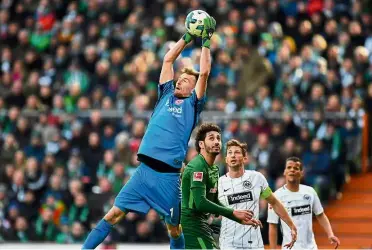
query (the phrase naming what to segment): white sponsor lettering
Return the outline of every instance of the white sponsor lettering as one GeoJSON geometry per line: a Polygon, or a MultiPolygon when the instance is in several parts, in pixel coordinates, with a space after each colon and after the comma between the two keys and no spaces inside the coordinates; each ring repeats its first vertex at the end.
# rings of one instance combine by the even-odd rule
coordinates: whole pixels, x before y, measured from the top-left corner
{"type": "Polygon", "coordinates": [[[229,205],[243,202],[251,201],[253,200],[252,195],[252,194],[249,190],[248,192],[244,192],[236,194],[229,195],[227,196],[228,200],[229,205]]]}
{"type": "Polygon", "coordinates": [[[294,210],[296,213],[309,212],[310,211],[310,207],[306,207],[304,208],[294,208],[294,210]]]}
{"type": "Polygon", "coordinates": [[[302,206],[294,207],[291,208],[292,212],[293,217],[294,216],[299,215],[311,214],[311,209],[310,205],[306,205],[302,206]]]}
{"type": "Polygon", "coordinates": [[[168,107],[168,112],[177,113],[178,114],[182,114],[182,107],[179,108],[175,107],[168,107]]]}
{"type": "MultiPolygon", "coordinates": [[[[181,117],[181,115],[183,112],[182,107],[170,106],[170,102],[168,99],[165,105],[167,108],[168,106],[167,111],[171,113],[173,113],[171,114],[177,117],[181,117]]],[[[183,102],[179,103],[179,104],[183,104],[181,103],[183,102]]]]}
{"type": "Polygon", "coordinates": [[[249,199],[250,197],[250,195],[248,194],[244,194],[246,195],[242,195],[232,196],[231,199],[233,201],[241,200],[245,199],[249,199]]]}

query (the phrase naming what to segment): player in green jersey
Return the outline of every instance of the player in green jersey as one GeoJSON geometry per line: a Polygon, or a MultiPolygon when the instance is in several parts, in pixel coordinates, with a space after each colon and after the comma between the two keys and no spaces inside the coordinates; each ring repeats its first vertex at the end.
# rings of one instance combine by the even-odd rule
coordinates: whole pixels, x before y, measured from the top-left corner
{"type": "Polygon", "coordinates": [[[219,168],[214,163],[215,159],[221,150],[221,129],[215,124],[206,123],[201,125],[197,133],[195,145],[199,155],[189,162],[184,171],[182,177],[182,200],[181,223],[184,233],[186,249],[212,249],[218,247],[212,235],[212,230],[207,221],[210,214],[221,215],[242,224],[258,226],[260,222],[254,219],[252,211],[246,210],[234,210],[224,206],[219,203],[217,189],[218,191],[219,168]]]}

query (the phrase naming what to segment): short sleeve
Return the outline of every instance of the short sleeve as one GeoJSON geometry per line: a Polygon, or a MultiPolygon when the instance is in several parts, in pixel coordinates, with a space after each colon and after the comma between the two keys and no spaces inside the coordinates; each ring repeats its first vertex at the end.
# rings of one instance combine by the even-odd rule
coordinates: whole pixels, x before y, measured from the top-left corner
{"type": "Polygon", "coordinates": [[[268,183],[265,177],[260,173],[259,174],[260,182],[259,180],[261,190],[260,192],[260,196],[262,199],[266,199],[268,197],[272,194],[272,191],[268,184],[268,183]]]}
{"type": "Polygon", "coordinates": [[[324,210],[321,203],[319,198],[315,190],[313,188],[312,190],[314,194],[313,205],[313,212],[315,215],[319,215],[324,212],[324,210]]]}
{"type": "Polygon", "coordinates": [[[206,186],[208,176],[207,175],[206,171],[202,168],[201,168],[196,167],[192,169],[190,173],[190,179],[191,183],[190,187],[193,188],[205,188],[206,186]]]}
{"type": "Polygon", "coordinates": [[[174,81],[172,80],[169,81],[162,84],[158,84],[158,100],[159,100],[164,96],[170,93],[173,93],[174,91],[174,81]]]}
{"type": "Polygon", "coordinates": [[[196,105],[196,110],[197,114],[199,114],[203,111],[207,98],[205,93],[202,98],[198,99],[196,93],[194,89],[192,92],[192,96],[191,96],[193,104],[194,105],[196,105]]]}
{"type": "Polygon", "coordinates": [[[267,223],[276,224],[280,223],[279,222],[279,217],[275,212],[273,208],[269,203],[268,205],[268,212],[267,223]]]}

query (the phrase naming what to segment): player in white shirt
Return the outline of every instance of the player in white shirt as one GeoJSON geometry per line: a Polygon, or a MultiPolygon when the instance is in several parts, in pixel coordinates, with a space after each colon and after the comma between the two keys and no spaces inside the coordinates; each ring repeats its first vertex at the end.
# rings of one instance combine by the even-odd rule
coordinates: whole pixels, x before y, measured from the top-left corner
{"type": "MultiPolygon", "coordinates": [[[[316,192],[312,187],[300,184],[300,181],[303,175],[302,165],[300,159],[296,157],[291,157],[286,160],[286,166],[284,172],[286,183],[283,187],[278,189],[275,194],[279,200],[283,203],[295,224],[298,230],[298,237],[296,242],[294,245],[294,249],[317,249],[312,226],[312,214],[316,214],[315,215],[320,224],[326,232],[332,244],[336,244],[336,249],[340,243],[339,239],[334,234],[328,218],[325,214],[319,198],[316,192]]],[[[279,222],[279,217],[270,205],[269,205],[267,222],[269,223],[269,239],[271,248],[275,249],[277,245],[277,226],[279,222]]],[[[283,243],[287,242],[291,236],[288,226],[281,222],[281,229],[283,236],[283,243]]]]}
{"type": "Polygon", "coordinates": [[[229,169],[227,174],[219,178],[218,185],[218,198],[220,203],[231,208],[236,209],[250,210],[254,212],[254,217],[257,223],[253,225],[241,225],[229,219],[222,218],[221,228],[219,241],[221,249],[265,249],[260,230],[261,222],[258,220],[259,216],[259,199],[262,198],[267,200],[284,221],[288,224],[291,229],[291,238],[288,242],[287,247],[291,248],[296,240],[297,230],[289,216],[283,205],[275,196],[268,185],[266,178],[261,173],[254,171],[249,171],[244,169],[244,162],[246,158],[246,144],[235,140],[229,140],[226,145],[226,163],[229,169]]]}

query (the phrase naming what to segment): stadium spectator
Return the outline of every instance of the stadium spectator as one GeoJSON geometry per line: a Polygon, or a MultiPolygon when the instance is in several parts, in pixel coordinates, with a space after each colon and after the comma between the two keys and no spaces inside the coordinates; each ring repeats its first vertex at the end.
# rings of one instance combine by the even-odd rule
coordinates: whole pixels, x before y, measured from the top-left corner
{"type": "Polygon", "coordinates": [[[26,218],[22,217],[18,217],[16,220],[14,228],[14,232],[13,230],[11,237],[10,235],[10,241],[25,243],[31,242],[36,240],[36,236],[35,233],[29,225],[29,224],[26,218]]]}
{"type": "Polygon", "coordinates": [[[329,180],[331,172],[331,157],[324,148],[321,140],[314,138],[311,143],[311,147],[310,151],[304,153],[303,158],[303,162],[305,174],[305,183],[309,185],[314,187],[319,192],[319,196],[323,198],[327,197],[328,193],[329,184],[329,180]]]}

